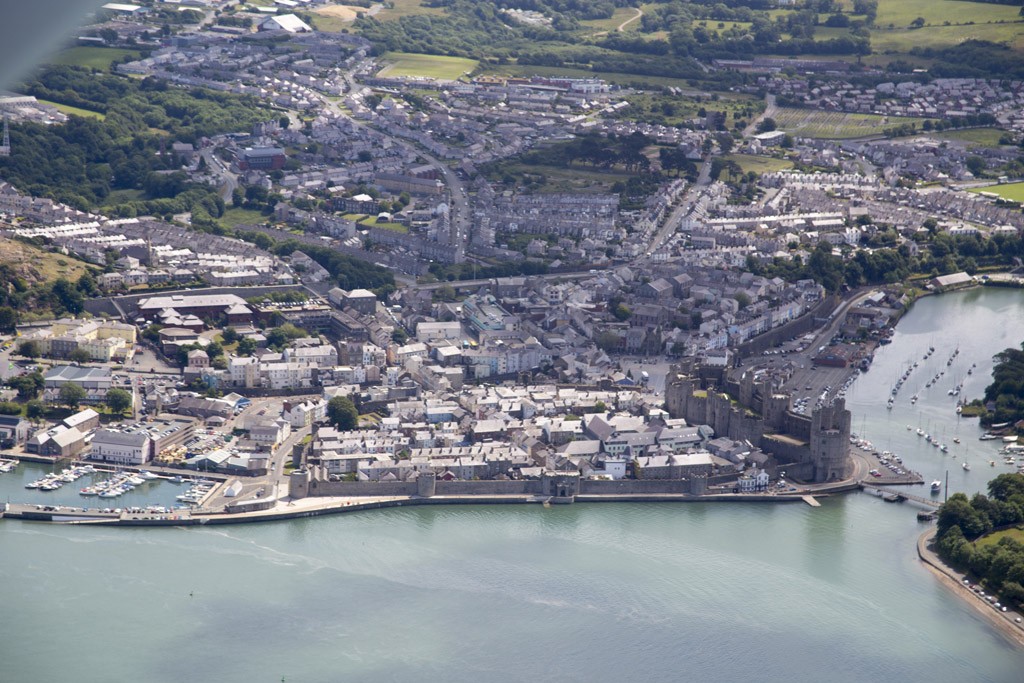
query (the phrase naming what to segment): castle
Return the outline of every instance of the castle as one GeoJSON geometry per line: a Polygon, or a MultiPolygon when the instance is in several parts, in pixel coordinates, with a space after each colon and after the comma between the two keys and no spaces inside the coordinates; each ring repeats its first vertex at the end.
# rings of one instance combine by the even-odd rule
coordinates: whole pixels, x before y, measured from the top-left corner
{"type": "Polygon", "coordinates": [[[787,476],[807,482],[820,483],[842,480],[850,476],[851,462],[848,454],[851,418],[843,399],[837,398],[829,405],[817,408],[809,417],[789,410],[790,395],[773,391],[769,381],[755,381],[752,372],[746,372],[738,379],[729,378],[725,368],[704,366],[690,359],[672,366],[666,381],[666,407],[672,418],[682,418],[693,425],[708,424],[715,430],[716,435],[738,440],[746,440],[774,456],[778,469],[786,471],[787,476]]]}

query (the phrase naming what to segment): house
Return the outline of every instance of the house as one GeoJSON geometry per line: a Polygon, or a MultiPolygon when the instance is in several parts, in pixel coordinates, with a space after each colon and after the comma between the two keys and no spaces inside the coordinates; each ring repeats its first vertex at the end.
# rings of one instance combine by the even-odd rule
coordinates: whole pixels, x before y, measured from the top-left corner
{"type": "Polygon", "coordinates": [[[273,451],[282,443],[286,440],[291,433],[291,427],[290,423],[282,419],[272,422],[253,426],[250,430],[250,439],[258,444],[267,450],[273,451]]]}
{"type": "Polygon", "coordinates": [[[87,408],[67,417],[62,420],[62,424],[69,428],[75,428],[84,433],[99,426],[99,414],[91,408],[87,408]]]}
{"type": "Polygon", "coordinates": [[[0,415],[0,446],[8,447],[25,442],[28,437],[31,425],[29,421],[19,416],[0,415]]]}
{"type": "Polygon", "coordinates": [[[51,429],[39,432],[27,441],[26,446],[27,452],[45,456],[63,458],[75,456],[85,448],[85,435],[76,428],[70,428],[63,425],[58,425],[51,429]]]}
{"type": "Polygon", "coordinates": [[[769,485],[769,474],[763,469],[754,468],[739,477],[737,487],[739,492],[744,493],[748,493],[767,490],[769,485]]]}

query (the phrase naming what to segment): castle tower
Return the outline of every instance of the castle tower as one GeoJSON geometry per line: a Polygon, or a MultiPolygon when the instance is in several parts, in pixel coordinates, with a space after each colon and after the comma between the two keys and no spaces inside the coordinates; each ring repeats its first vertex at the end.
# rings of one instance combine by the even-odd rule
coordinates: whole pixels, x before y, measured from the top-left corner
{"type": "Polygon", "coordinates": [[[837,399],[831,404],[813,412],[810,439],[810,453],[813,469],[813,482],[819,483],[844,479],[848,476],[850,470],[849,447],[849,440],[851,421],[851,413],[845,409],[845,399],[837,399]]]}

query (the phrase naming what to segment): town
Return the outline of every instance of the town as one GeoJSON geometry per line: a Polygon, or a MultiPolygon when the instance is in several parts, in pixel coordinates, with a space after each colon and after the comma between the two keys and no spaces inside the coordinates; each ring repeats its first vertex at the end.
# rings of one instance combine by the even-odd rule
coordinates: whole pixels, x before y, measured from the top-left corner
{"type": "MultiPolygon", "coordinates": [[[[217,484],[192,501],[187,514],[241,516],[330,501],[481,498],[568,502],[595,496],[788,500],[855,487],[878,462],[855,453],[844,392],[916,297],[975,284],[1018,286],[1024,219],[1017,194],[1024,115],[1024,81],[976,77],[924,78],[822,58],[715,60],[711,68],[735,81],[720,92],[578,75],[506,74],[476,67],[437,76],[406,72],[321,2],[282,0],[262,8],[212,1],[105,5],[72,50],[123,51],[101,78],[105,86],[181,94],[207,92],[249,105],[253,119],[243,127],[161,138],[146,152],[154,166],[134,188],[110,189],[93,205],[74,193],[33,192],[17,173],[0,174],[0,238],[60,266],[47,313],[21,311],[10,297],[4,305],[2,458],[181,476],[201,472],[217,484]]],[[[66,75],[55,65],[23,91],[0,97],[5,129],[1,160],[15,161],[34,133],[84,120],[58,101],[66,75]]],[[[543,13],[515,11],[509,21],[545,24],[543,13]]],[[[107,508],[103,518],[138,521],[139,513],[107,508]]],[[[919,482],[916,473],[898,471],[888,483],[919,482]]],[[[11,285],[25,293],[31,284],[11,270],[11,285]]]]}

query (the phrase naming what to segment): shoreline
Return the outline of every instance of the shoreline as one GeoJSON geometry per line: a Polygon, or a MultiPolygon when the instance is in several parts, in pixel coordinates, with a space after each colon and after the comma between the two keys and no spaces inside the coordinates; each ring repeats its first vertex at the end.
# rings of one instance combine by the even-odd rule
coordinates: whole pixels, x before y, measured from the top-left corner
{"type": "Polygon", "coordinates": [[[1017,612],[999,612],[962,583],[964,576],[944,563],[930,547],[936,536],[936,529],[932,527],[919,536],[917,544],[918,557],[927,569],[952,593],[967,603],[987,621],[999,634],[1016,647],[1024,649],[1024,624],[1018,624],[1012,620],[1021,615],[1017,612]]]}

